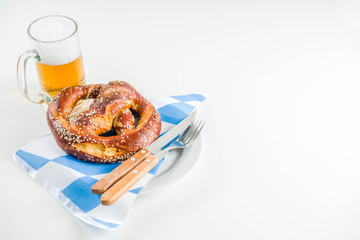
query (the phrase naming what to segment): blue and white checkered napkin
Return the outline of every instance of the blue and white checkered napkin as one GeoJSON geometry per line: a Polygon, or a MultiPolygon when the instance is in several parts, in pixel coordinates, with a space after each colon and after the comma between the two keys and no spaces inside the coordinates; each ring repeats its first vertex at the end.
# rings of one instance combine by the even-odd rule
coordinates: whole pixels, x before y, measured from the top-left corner
{"type": "MultiPolygon", "coordinates": [[[[158,164],[131,189],[112,206],[102,206],[100,203],[100,195],[91,194],[91,186],[100,179],[121,163],[111,164],[100,164],[84,162],[64,153],[57,145],[51,134],[32,141],[23,147],[14,154],[14,159],[34,180],[44,188],[74,215],[90,225],[96,226],[101,228],[110,229],[116,228],[124,222],[127,213],[130,208],[132,203],[141,190],[149,181],[154,175],[164,159],[160,160],[158,164]]],[[[205,96],[198,94],[185,95],[169,97],[152,102],[159,112],[162,120],[162,128],[161,133],[168,131],[173,126],[178,123],[186,117],[205,100],[205,96]]]]}

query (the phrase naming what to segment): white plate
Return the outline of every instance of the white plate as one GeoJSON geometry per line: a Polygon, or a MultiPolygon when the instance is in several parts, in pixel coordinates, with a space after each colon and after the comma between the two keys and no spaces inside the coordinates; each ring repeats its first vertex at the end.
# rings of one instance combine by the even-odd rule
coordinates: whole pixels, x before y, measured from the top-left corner
{"type": "Polygon", "coordinates": [[[166,156],[164,161],[153,178],[149,182],[143,189],[140,194],[144,194],[153,192],[159,190],[176,182],[188,174],[198,161],[200,156],[201,150],[201,134],[196,140],[191,147],[184,149],[179,149],[170,151],[166,156]]]}

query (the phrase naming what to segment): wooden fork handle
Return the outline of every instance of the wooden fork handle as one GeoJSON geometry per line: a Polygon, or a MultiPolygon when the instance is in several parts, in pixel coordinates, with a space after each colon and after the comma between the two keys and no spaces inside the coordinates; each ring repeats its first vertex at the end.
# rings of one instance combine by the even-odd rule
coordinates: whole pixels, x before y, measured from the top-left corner
{"type": "Polygon", "coordinates": [[[106,206],[111,205],[115,202],[122,196],[130,189],[158,163],[158,158],[153,155],[151,155],[148,157],[137,166],[129,172],[112,186],[101,196],[100,201],[101,199],[101,204],[106,206]]]}
{"type": "Polygon", "coordinates": [[[143,148],[135,154],[130,158],[125,161],[120,165],[114,169],[109,173],[93,185],[91,189],[93,194],[102,194],[121,178],[129,172],[140,163],[147,157],[151,154],[149,150],[143,148]]]}

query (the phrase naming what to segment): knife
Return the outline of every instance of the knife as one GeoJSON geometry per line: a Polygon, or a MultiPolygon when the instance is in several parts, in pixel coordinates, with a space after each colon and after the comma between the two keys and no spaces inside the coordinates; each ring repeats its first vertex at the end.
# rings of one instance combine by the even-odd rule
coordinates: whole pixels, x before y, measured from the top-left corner
{"type": "MultiPolygon", "coordinates": [[[[93,185],[91,189],[94,194],[102,194],[109,189],[112,185],[117,184],[117,187],[112,189],[112,193],[115,189],[124,191],[115,195],[123,194],[134,185],[134,184],[157,164],[159,159],[161,159],[165,153],[160,150],[189,126],[195,117],[197,111],[193,111],[192,113],[171,129],[145,148],[140,149],[137,153],[125,161],[93,185]],[[136,174],[134,179],[131,178],[131,175],[126,175],[132,170],[134,174],[136,174]],[[118,182],[122,177],[127,178],[118,183],[118,182]],[[147,159],[143,161],[146,157],[147,159]]],[[[102,201],[103,205],[110,205],[108,200],[102,201]]],[[[107,193],[104,198],[111,193],[107,193]]]]}

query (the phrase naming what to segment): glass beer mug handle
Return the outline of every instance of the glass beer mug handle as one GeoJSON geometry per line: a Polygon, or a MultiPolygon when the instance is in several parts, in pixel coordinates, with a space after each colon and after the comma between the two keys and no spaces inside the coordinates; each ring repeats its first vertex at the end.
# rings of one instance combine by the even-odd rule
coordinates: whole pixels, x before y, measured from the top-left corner
{"type": "Polygon", "coordinates": [[[17,74],[18,86],[20,90],[20,91],[25,98],[34,103],[41,104],[41,106],[45,109],[43,110],[47,110],[48,105],[51,101],[51,97],[43,90],[36,94],[31,94],[29,91],[26,74],[26,69],[27,63],[29,59],[34,59],[35,63],[40,61],[40,57],[39,56],[35,50],[28,50],[21,55],[18,60],[17,69],[17,74]]]}

